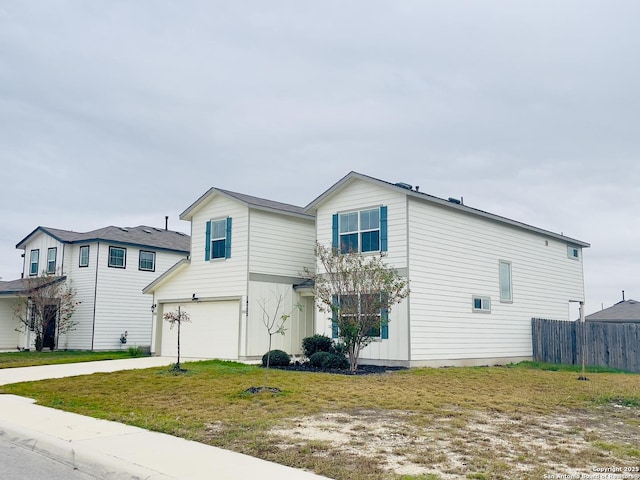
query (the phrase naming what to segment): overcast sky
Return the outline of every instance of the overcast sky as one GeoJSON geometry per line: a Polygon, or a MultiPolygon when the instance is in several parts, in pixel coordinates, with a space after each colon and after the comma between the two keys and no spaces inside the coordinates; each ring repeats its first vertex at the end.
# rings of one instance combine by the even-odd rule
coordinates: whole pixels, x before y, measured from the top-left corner
{"type": "Polygon", "coordinates": [[[163,225],[167,214],[172,229],[189,232],[189,226],[177,216],[211,186],[304,206],[351,170],[389,181],[419,185],[421,191],[445,198],[463,196],[465,204],[588,242],[593,246],[584,252],[587,314],[621,300],[621,292],[640,301],[640,61],[640,2],[630,1],[357,1],[116,1],[0,0],[0,276],[5,280],[19,278],[23,262],[15,245],[38,225],[84,232],[106,226],[163,225]]]}

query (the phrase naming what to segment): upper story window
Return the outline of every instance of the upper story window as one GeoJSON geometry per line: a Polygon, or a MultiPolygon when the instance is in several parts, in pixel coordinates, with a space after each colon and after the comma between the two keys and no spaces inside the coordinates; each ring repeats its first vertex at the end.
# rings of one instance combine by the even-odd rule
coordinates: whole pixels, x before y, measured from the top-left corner
{"type": "Polygon", "coordinates": [[[51,247],[53,248],[48,248],[47,257],[47,273],[50,274],[54,274],[56,271],[56,264],[57,248],[55,247],[51,247]]]}
{"type": "Polygon", "coordinates": [[[512,288],[512,284],[511,263],[506,261],[501,260],[499,263],[499,276],[500,298],[500,302],[513,302],[512,288]]]}
{"type": "Polygon", "coordinates": [[[360,253],[383,251],[387,251],[387,206],[382,207],[338,214],[333,215],[333,247],[338,248],[342,254],[351,252],[360,253]]]}
{"type": "Polygon", "coordinates": [[[88,267],[89,263],[89,258],[90,246],[86,245],[87,246],[81,246],[79,250],[79,267],[88,267]]]}
{"type": "Polygon", "coordinates": [[[109,249],[108,266],[116,268],[126,268],[126,249],[121,247],[116,247],[110,246],[109,249]]]}
{"type": "Polygon", "coordinates": [[[139,270],[148,271],[155,271],[155,256],[156,256],[155,252],[147,251],[143,251],[141,250],[139,254],[139,270]]]}
{"type": "Polygon", "coordinates": [[[576,260],[580,260],[580,249],[577,247],[573,247],[575,246],[568,245],[567,250],[568,258],[576,260]]]}
{"type": "Polygon", "coordinates": [[[36,275],[38,274],[39,264],[39,249],[35,249],[30,251],[30,264],[29,275],[36,275]]]}
{"type": "Polygon", "coordinates": [[[212,259],[223,259],[231,257],[231,241],[232,221],[231,217],[226,217],[228,218],[208,221],[206,225],[205,252],[205,260],[208,261],[212,259]]]}

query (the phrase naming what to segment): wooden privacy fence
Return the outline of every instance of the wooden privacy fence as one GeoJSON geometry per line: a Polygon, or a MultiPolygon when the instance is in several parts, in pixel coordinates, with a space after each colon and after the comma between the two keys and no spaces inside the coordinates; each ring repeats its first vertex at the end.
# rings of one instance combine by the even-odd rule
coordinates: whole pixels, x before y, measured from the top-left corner
{"type": "Polygon", "coordinates": [[[562,321],[532,318],[532,338],[533,360],[543,362],[567,364],[581,364],[583,345],[587,365],[602,366],[634,372],[640,372],[640,323],[583,322],[577,321],[562,321]]]}

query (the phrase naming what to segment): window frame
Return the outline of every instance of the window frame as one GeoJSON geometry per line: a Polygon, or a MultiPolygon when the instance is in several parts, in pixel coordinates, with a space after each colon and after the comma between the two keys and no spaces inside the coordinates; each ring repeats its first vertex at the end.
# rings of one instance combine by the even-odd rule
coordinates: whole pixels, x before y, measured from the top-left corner
{"type": "Polygon", "coordinates": [[[340,254],[355,253],[377,253],[382,251],[382,225],[380,207],[372,207],[338,213],[338,245],[340,254]],[[377,249],[371,249],[363,250],[363,239],[366,234],[374,233],[377,232],[377,249]],[[377,218],[377,228],[363,228],[363,214],[370,214],[375,211],[377,218]],[[349,237],[353,238],[355,234],[357,248],[352,249],[353,243],[351,239],[347,242],[342,241],[343,237],[349,237]],[[356,228],[352,229],[350,216],[355,216],[356,220],[356,228]]]}
{"type": "Polygon", "coordinates": [[[142,271],[155,272],[156,260],[156,252],[147,250],[140,250],[139,253],[139,264],[138,262],[139,270],[142,271]],[[143,254],[151,254],[151,268],[143,268],[142,264],[143,258],[143,254]]]}
{"type": "Polygon", "coordinates": [[[567,245],[567,256],[568,258],[576,261],[580,261],[581,257],[581,250],[579,247],[571,245],[567,245]]]}
{"type": "Polygon", "coordinates": [[[112,268],[116,268],[125,269],[126,267],[126,262],[127,250],[125,247],[109,246],[108,255],[108,267],[112,268]],[[122,250],[123,252],[122,261],[122,265],[117,265],[112,263],[112,250],[122,250]]]}
{"type": "Polygon", "coordinates": [[[210,246],[210,260],[223,260],[226,258],[227,226],[227,217],[223,218],[213,219],[211,221],[210,246]],[[216,237],[214,233],[216,224],[220,225],[222,228],[223,234],[216,237]],[[214,245],[218,241],[218,245],[222,244],[222,254],[216,255],[214,245]]]}
{"type": "Polygon", "coordinates": [[[472,295],[472,313],[491,313],[491,297],[483,295],[472,295]],[[480,307],[476,307],[476,301],[480,301],[480,307]],[[483,308],[486,304],[487,308],[483,308]]]}
{"type": "MultiPolygon", "coordinates": [[[[373,341],[379,341],[389,339],[388,324],[388,308],[384,306],[385,302],[383,299],[384,293],[373,293],[369,294],[357,293],[359,294],[345,295],[334,295],[334,302],[340,311],[340,317],[347,317],[364,316],[360,313],[361,307],[361,300],[362,295],[376,295],[380,296],[380,307],[379,312],[375,315],[378,319],[376,326],[372,326],[370,331],[376,329],[378,334],[368,335],[366,336],[375,340],[373,341]],[[354,314],[342,314],[341,307],[346,298],[352,298],[358,296],[358,313],[354,314]]],[[[337,312],[333,312],[332,319],[332,337],[336,339],[339,335],[339,328],[337,320],[337,312]]]]}
{"type": "Polygon", "coordinates": [[[36,276],[38,275],[39,263],[39,249],[33,249],[31,250],[30,251],[30,260],[29,275],[32,276],[36,276]],[[35,262],[34,259],[34,253],[35,255],[35,262]],[[34,266],[35,264],[35,268],[34,270],[34,266]]]}
{"type": "Polygon", "coordinates": [[[55,274],[56,270],[57,251],[57,247],[49,247],[47,251],[47,273],[50,274],[55,274]],[[53,252],[53,259],[51,259],[52,254],[53,252]]]}
{"type": "Polygon", "coordinates": [[[90,245],[84,245],[79,247],[79,258],[78,265],[79,263],[79,268],[84,268],[89,266],[90,256],[90,245]],[[85,248],[86,250],[86,263],[83,264],[83,253],[82,253],[85,248]]]}
{"type": "Polygon", "coordinates": [[[501,303],[513,303],[513,293],[512,270],[512,262],[504,260],[499,260],[499,297],[501,303]],[[503,295],[503,287],[507,286],[505,283],[508,279],[508,296],[503,295]],[[503,266],[507,267],[508,274],[508,278],[505,278],[505,271],[503,270],[503,266]]]}

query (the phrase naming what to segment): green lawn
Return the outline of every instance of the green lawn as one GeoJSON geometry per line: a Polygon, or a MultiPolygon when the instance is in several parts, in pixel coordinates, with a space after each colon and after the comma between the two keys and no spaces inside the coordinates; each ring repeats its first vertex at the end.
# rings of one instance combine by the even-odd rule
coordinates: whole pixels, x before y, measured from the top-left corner
{"type": "Polygon", "coordinates": [[[249,387],[264,385],[264,368],[230,362],[210,361],[184,364],[187,374],[172,374],[167,367],[0,386],[0,393],[11,393],[35,398],[40,404],[172,434],[319,473],[337,479],[365,479],[542,478],[544,474],[591,473],[593,467],[613,465],[634,467],[640,465],[640,375],[617,373],[588,373],[589,381],[579,381],[577,372],[544,370],[532,365],[472,368],[414,369],[379,375],[355,376],[269,370],[269,386],[279,388],[282,393],[244,393],[249,387]]]}
{"type": "Polygon", "coordinates": [[[40,352],[34,351],[28,351],[4,353],[0,353],[0,368],[7,368],[57,364],[72,363],[129,358],[132,356],[128,349],[124,349],[120,351],[97,352],[81,351],[44,351],[40,352]]]}

